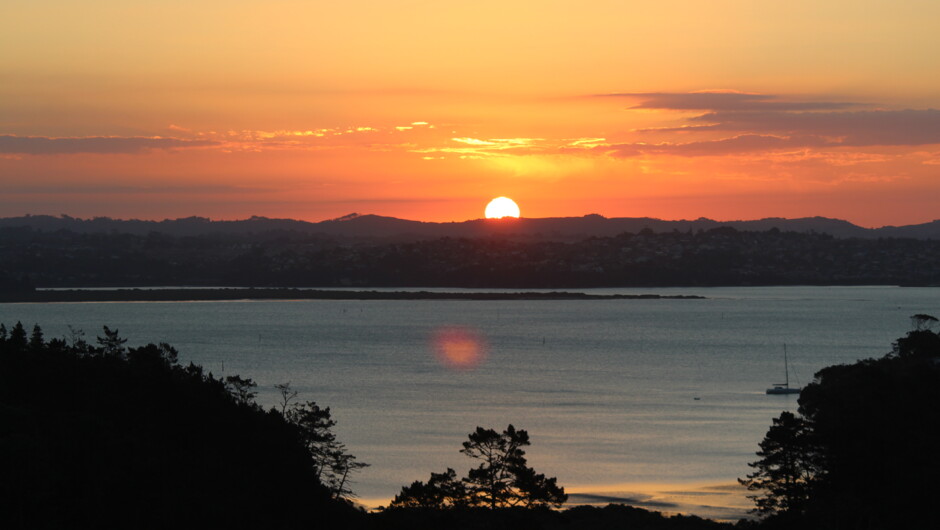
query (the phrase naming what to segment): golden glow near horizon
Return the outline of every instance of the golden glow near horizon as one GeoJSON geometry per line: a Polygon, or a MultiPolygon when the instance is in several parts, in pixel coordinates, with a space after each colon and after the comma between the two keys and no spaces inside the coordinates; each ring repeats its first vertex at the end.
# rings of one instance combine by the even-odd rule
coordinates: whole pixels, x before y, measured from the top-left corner
{"type": "Polygon", "coordinates": [[[599,1],[432,3],[409,0],[351,0],[343,3],[308,0],[166,2],[7,0],[0,8],[0,63],[0,213],[159,218],[197,215],[228,219],[259,215],[316,221],[361,212],[430,221],[460,221],[478,217],[478,198],[495,189],[526,198],[527,217],[599,215],[677,218],[838,217],[866,226],[930,222],[940,209],[940,72],[931,66],[940,43],[940,3],[930,0],[854,2],[849,0],[772,2],[676,0],[665,4],[599,1]]]}
{"type": "Polygon", "coordinates": [[[520,210],[517,204],[512,199],[505,197],[498,197],[491,200],[487,205],[485,209],[485,217],[488,219],[500,219],[506,217],[516,218],[520,217],[520,210]]]}

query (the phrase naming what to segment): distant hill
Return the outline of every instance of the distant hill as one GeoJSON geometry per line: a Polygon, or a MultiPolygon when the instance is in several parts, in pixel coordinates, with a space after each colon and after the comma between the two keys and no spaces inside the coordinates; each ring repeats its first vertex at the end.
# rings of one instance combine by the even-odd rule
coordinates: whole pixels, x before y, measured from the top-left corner
{"type": "Polygon", "coordinates": [[[655,233],[699,231],[725,226],[744,231],[764,231],[776,228],[782,231],[828,234],[838,238],[897,238],[940,239],[940,220],[922,224],[896,227],[890,226],[874,229],[863,228],[843,220],[821,217],[792,219],[768,218],[755,220],[718,221],[707,219],[669,221],[651,218],[608,218],[595,214],[578,217],[489,220],[483,219],[442,223],[414,221],[374,215],[351,214],[337,219],[317,222],[259,217],[233,221],[215,221],[201,217],[190,217],[164,221],[121,220],[104,217],[83,219],[66,216],[30,215],[18,217],[0,218],[0,227],[28,227],[34,230],[48,232],[66,230],[78,233],[123,233],[137,235],[159,233],[175,236],[189,236],[213,234],[241,235],[283,231],[317,235],[333,239],[358,239],[388,241],[410,241],[445,237],[470,238],[501,235],[513,238],[549,241],[575,241],[590,237],[609,237],[626,232],[637,233],[647,229],[655,233]]]}
{"type": "Polygon", "coordinates": [[[161,286],[322,287],[475,287],[538,288],[720,285],[940,285],[940,239],[839,237],[823,232],[824,225],[840,235],[873,233],[842,221],[826,220],[758,221],[727,223],[708,221],[609,220],[596,215],[580,218],[428,223],[364,216],[320,223],[257,219],[229,222],[180,220],[160,222],[97,220],[59,223],[97,232],[41,229],[24,226],[0,226],[0,291],[23,293],[38,287],[161,286]],[[158,233],[168,228],[188,235],[158,233]],[[133,234],[126,229],[151,232],[133,234]],[[474,237],[503,233],[507,236],[474,237]]]}

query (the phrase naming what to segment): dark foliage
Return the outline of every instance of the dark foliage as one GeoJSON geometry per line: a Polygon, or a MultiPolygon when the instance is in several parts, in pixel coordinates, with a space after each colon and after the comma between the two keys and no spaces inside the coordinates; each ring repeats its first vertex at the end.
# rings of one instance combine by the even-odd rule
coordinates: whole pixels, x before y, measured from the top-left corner
{"type": "Polygon", "coordinates": [[[311,528],[329,521],[340,522],[359,515],[344,502],[332,500],[331,492],[319,482],[298,428],[276,411],[264,411],[252,401],[245,380],[222,381],[194,365],[179,366],[176,351],[166,343],[127,349],[115,330],[105,329],[97,347],[86,344],[79,331],[67,339],[44,341],[37,325],[29,342],[20,323],[9,333],[0,333],[0,528],[311,528]]]}
{"type": "Polygon", "coordinates": [[[460,508],[470,506],[485,506],[491,509],[513,507],[536,507],[559,506],[567,500],[567,494],[557,484],[556,478],[547,478],[528,467],[523,447],[530,445],[527,431],[516,429],[510,424],[502,433],[480,427],[469,435],[460,452],[479,462],[478,466],[469,470],[467,477],[458,480],[453,469],[448,468],[445,473],[432,473],[428,483],[417,481],[403,488],[390,505],[391,508],[460,508]]]}
{"type": "Polygon", "coordinates": [[[543,475],[537,474],[527,464],[523,447],[530,445],[528,434],[525,430],[517,430],[510,424],[501,434],[492,429],[477,428],[463,445],[462,453],[481,462],[478,466],[470,470],[467,477],[464,481],[467,485],[469,496],[473,503],[487,505],[492,508],[504,506],[521,506],[562,505],[567,499],[564,489],[557,486],[555,478],[547,478],[543,475]]]}
{"type": "Polygon", "coordinates": [[[465,507],[446,510],[422,508],[407,508],[393,509],[370,515],[368,528],[387,530],[613,530],[629,529],[634,530],[714,530],[735,528],[730,524],[717,522],[693,516],[668,516],[638,508],[621,505],[609,505],[604,507],[581,506],[562,511],[545,508],[502,508],[494,509],[465,507]]]}
{"type": "Polygon", "coordinates": [[[756,470],[739,482],[752,491],[762,492],[749,497],[756,503],[756,512],[763,514],[786,513],[804,513],[810,494],[810,487],[820,471],[817,452],[813,446],[812,438],[813,434],[806,421],[790,412],[783,412],[773,423],[760,445],[757,455],[761,459],[749,465],[756,470]]]}
{"type": "Polygon", "coordinates": [[[782,520],[798,526],[837,529],[902,528],[936,528],[940,521],[933,503],[940,492],[937,481],[940,471],[936,432],[940,432],[940,336],[915,322],[915,329],[895,343],[893,351],[881,359],[860,361],[854,364],[827,367],[816,374],[815,381],[803,390],[799,399],[801,418],[780,416],[761,445],[761,460],[754,464],[759,470],[776,469],[778,474],[763,474],[754,484],[765,488],[766,497],[758,498],[758,509],[774,514],[768,524],[780,525],[782,520]],[[792,455],[804,480],[789,483],[791,474],[777,463],[787,452],[792,455]]]}
{"type": "Polygon", "coordinates": [[[401,492],[391,501],[391,506],[395,508],[426,508],[433,509],[466,507],[470,505],[469,493],[465,483],[456,477],[456,473],[452,468],[448,468],[444,473],[431,473],[430,479],[426,482],[416,481],[408,486],[403,486],[401,492]]]}
{"type": "MultiPolygon", "coordinates": [[[[286,398],[284,405],[284,415],[290,423],[298,428],[303,443],[309,453],[316,478],[327,487],[335,498],[351,499],[356,496],[350,488],[351,475],[370,464],[355,461],[356,457],[350,454],[344,445],[337,440],[331,429],[337,423],[332,419],[329,407],[321,408],[314,401],[301,403],[288,407],[286,398]]],[[[289,385],[281,385],[281,389],[289,389],[289,385]]]]}

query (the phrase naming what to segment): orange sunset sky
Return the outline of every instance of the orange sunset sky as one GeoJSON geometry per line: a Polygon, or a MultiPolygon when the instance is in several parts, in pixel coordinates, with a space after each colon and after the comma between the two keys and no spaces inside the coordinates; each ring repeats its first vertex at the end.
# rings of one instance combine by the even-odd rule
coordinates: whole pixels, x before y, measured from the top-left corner
{"type": "Polygon", "coordinates": [[[487,200],[502,194],[517,200],[525,217],[581,216],[740,219],[823,215],[870,226],[922,223],[940,217],[940,3],[935,0],[849,0],[476,1],[84,0],[4,0],[0,6],[0,216],[39,214],[158,219],[195,215],[234,220],[256,215],[317,221],[357,212],[428,221],[459,221],[482,217],[487,200]]]}

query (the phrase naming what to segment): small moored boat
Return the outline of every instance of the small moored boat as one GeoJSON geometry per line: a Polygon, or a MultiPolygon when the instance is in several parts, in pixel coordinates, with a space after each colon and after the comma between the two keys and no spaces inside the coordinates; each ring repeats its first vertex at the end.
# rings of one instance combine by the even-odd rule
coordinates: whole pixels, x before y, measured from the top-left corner
{"type": "Polygon", "coordinates": [[[798,386],[793,388],[789,387],[788,363],[786,346],[784,343],[784,354],[785,376],[785,383],[773,383],[771,388],[766,389],[766,394],[770,395],[799,394],[801,390],[798,386]]]}

